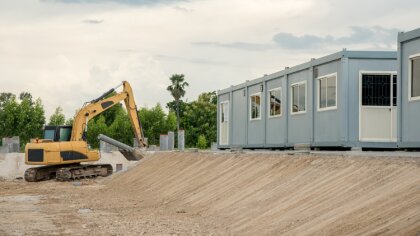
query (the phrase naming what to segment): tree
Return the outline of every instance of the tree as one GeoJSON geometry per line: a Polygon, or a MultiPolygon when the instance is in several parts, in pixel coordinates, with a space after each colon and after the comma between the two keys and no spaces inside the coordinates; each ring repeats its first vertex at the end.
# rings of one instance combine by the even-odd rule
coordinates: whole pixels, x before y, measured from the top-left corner
{"type": "Polygon", "coordinates": [[[180,99],[185,96],[186,90],[185,92],[185,88],[190,85],[186,82],[183,74],[175,74],[170,77],[170,79],[172,84],[166,88],[170,92],[174,99],[176,103],[177,124],[177,132],[179,132],[180,116],[179,117],[180,107],[180,99]]]}
{"type": "Polygon", "coordinates": [[[87,141],[92,148],[99,148],[99,144],[98,135],[103,134],[131,146],[133,145],[134,134],[127,112],[123,109],[121,105],[117,104],[116,105],[108,109],[99,115],[89,121],[88,126],[87,137],[87,141]]]}
{"type": "Polygon", "coordinates": [[[105,119],[105,124],[106,122],[107,126],[111,126],[111,125],[117,117],[117,116],[121,114],[120,112],[125,111],[121,103],[119,103],[109,108],[102,113],[101,114],[105,119]]]}
{"type": "Polygon", "coordinates": [[[20,138],[22,148],[31,138],[42,137],[42,128],[45,123],[45,114],[41,100],[39,98],[34,102],[31,95],[28,93],[22,93],[19,97],[20,102],[16,100],[16,96],[10,93],[2,93],[0,96],[0,137],[4,137],[19,136],[20,138]]]}
{"type": "Polygon", "coordinates": [[[99,144],[98,135],[100,134],[109,135],[109,129],[105,122],[105,120],[104,116],[99,115],[98,119],[93,119],[88,122],[87,141],[91,148],[99,148],[99,144]]]}
{"type": "Polygon", "coordinates": [[[1,110],[5,103],[11,100],[15,100],[16,98],[16,96],[14,94],[10,93],[6,93],[2,92],[4,93],[0,93],[0,110],[1,110]]]}
{"type": "Polygon", "coordinates": [[[60,107],[57,107],[54,113],[54,114],[51,115],[50,118],[48,125],[52,125],[56,126],[60,125],[64,125],[66,121],[65,117],[63,113],[63,109],[59,106],[60,107]]]}
{"type": "Polygon", "coordinates": [[[0,114],[0,136],[3,137],[10,137],[17,134],[16,129],[20,129],[17,127],[18,119],[18,115],[20,107],[19,103],[16,100],[16,99],[15,95],[11,96],[5,96],[2,97],[3,100],[1,105],[0,114]]]}
{"type": "Polygon", "coordinates": [[[42,102],[40,98],[38,98],[35,102],[31,109],[32,121],[33,122],[32,127],[27,127],[26,131],[28,131],[34,135],[29,136],[31,137],[42,137],[43,131],[43,127],[46,122],[45,117],[45,113],[44,108],[42,104],[42,102]]]}
{"type": "Polygon", "coordinates": [[[17,114],[17,118],[18,120],[15,132],[16,132],[15,136],[16,135],[20,137],[22,148],[28,142],[29,142],[31,138],[42,138],[42,129],[45,122],[45,112],[42,104],[41,99],[38,98],[34,103],[30,97],[24,97],[20,104],[17,114]]]}
{"type": "Polygon", "coordinates": [[[115,119],[109,127],[109,136],[113,138],[130,146],[134,145],[133,144],[134,132],[132,127],[131,122],[126,111],[122,109],[120,109],[116,114],[115,119]]]}
{"type": "Polygon", "coordinates": [[[197,147],[200,149],[205,149],[209,146],[207,146],[207,141],[205,136],[203,135],[199,135],[197,142],[197,147]]]}
{"type": "Polygon", "coordinates": [[[170,111],[167,116],[166,121],[166,130],[169,131],[173,131],[175,130],[177,126],[176,127],[177,123],[177,119],[175,113],[174,113],[170,111]]]}
{"type": "MultiPolygon", "coordinates": [[[[167,103],[166,106],[169,110],[169,111],[174,113],[176,118],[177,110],[177,102],[175,101],[171,101],[167,103]]],[[[182,117],[183,117],[184,112],[188,103],[183,101],[181,98],[178,103],[179,107],[178,112],[179,110],[179,116],[182,117]]]]}
{"type": "Polygon", "coordinates": [[[21,100],[26,100],[24,99],[28,100],[32,105],[32,95],[28,92],[21,92],[19,96],[20,101],[21,100]]]}
{"type": "Polygon", "coordinates": [[[215,92],[209,92],[200,94],[197,100],[187,104],[184,114],[184,119],[182,120],[182,124],[185,129],[186,143],[186,147],[193,147],[197,145],[197,142],[200,135],[203,135],[206,140],[206,147],[209,147],[211,143],[216,141],[217,133],[217,98],[215,92]]]}
{"type": "Polygon", "coordinates": [[[74,119],[72,118],[68,118],[70,119],[66,120],[65,125],[69,125],[69,126],[73,125],[74,119]]]}
{"type": "Polygon", "coordinates": [[[144,134],[148,139],[148,145],[159,145],[160,134],[165,134],[169,131],[173,131],[176,127],[175,116],[171,111],[167,116],[162,108],[159,102],[156,106],[150,109],[146,108],[143,108],[138,112],[140,120],[141,120],[144,134]]]}
{"type": "Polygon", "coordinates": [[[12,128],[11,123],[13,123],[13,113],[10,113],[16,110],[18,105],[16,102],[16,97],[15,95],[11,93],[7,93],[3,92],[4,93],[0,93],[0,145],[2,141],[1,138],[2,137],[6,136],[6,133],[10,133],[9,127],[10,128],[12,128]]]}

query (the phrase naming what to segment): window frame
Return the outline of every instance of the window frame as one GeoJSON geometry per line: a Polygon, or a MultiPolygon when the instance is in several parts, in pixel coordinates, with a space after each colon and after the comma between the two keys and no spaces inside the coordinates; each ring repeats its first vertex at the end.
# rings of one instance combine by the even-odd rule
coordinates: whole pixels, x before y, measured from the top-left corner
{"type": "Polygon", "coordinates": [[[290,86],[290,114],[292,115],[296,115],[303,114],[307,113],[308,108],[307,105],[307,89],[308,91],[307,85],[307,81],[305,80],[297,82],[296,83],[292,83],[290,86]],[[296,86],[302,85],[303,83],[305,86],[305,109],[306,110],[302,111],[293,112],[293,87],[296,86]]]}
{"type": "Polygon", "coordinates": [[[420,59],[420,53],[415,54],[411,55],[407,58],[409,59],[408,62],[408,100],[409,102],[413,102],[420,101],[420,96],[413,97],[412,94],[412,63],[413,59],[420,59]]]}
{"type": "Polygon", "coordinates": [[[283,112],[283,108],[282,93],[282,87],[278,87],[268,90],[267,98],[268,104],[268,108],[267,110],[268,114],[268,118],[278,118],[282,116],[283,112]],[[280,114],[276,115],[271,115],[271,103],[270,92],[277,90],[280,92],[280,114]]]}
{"type": "Polygon", "coordinates": [[[261,120],[262,118],[261,107],[262,109],[262,99],[261,101],[262,97],[262,92],[259,92],[251,94],[249,96],[249,117],[250,121],[254,121],[261,120]],[[252,97],[254,96],[258,96],[260,97],[259,112],[259,117],[255,118],[252,118],[252,97]]]}
{"type": "MultiPolygon", "coordinates": [[[[337,110],[338,108],[338,73],[336,72],[334,73],[333,73],[321,76],[317,78],[317,90],[318,94],[317,99],[317,111],[320,112],[333,110],[337,110]],[[320,106],[321,99],[320,101],[321,89],[321,85],[320,83],[322,79],[327,79],[332,77],[335,76],[335,106],[329,106],[331,107],[326,106],[325,108],[321,108],[320,106]]],[[[327,94],[327,102],[328,100],[328,92],[327,94]]],[[[327,104],[328,106],[328,101],[327,104]]],[[[328,87],[327,90],[328,91],[328,87]]]]}

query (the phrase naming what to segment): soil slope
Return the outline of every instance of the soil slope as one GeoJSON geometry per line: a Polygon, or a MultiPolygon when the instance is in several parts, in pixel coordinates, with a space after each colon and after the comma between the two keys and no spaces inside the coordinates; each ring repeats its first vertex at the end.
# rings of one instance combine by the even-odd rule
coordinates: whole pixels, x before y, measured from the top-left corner
{"type": "Polygon", "coordinates": [[[176,207],[192,215],[216,217],[231,233],[256,235],[267,234],[311,235],[315,234],[344,235],[378,234],[401,235],[414,235],[420,231],[420,162],[418,158],[379,158],[318,156],[297,154],[293,155],[265,154],[229,154],[161,153],[147,159],[131,171],[112,180],[107,185],[112,194],[134,198],[151,198],[158,204],[176,207]]]}

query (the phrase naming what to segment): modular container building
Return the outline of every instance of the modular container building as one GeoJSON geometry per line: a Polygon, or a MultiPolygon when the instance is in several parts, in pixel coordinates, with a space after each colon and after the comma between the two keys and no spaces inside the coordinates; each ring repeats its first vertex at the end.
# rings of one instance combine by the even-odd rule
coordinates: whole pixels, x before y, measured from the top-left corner
{"type": "Polygon", "coordinates": [[[399,101],[399,121],[398,125],[399,129],[399,140],[398,144],[400,148],[420,148],[420,67],[420,28],[415,30],[404,33],[399,33],[398,38],[398,73],[400,78],[399,90],[401,95],[399,101]]]}
{"type": "Polygon", "coordinates": [[[339,52],[317,59],[250,81],[218,91],[218,148],[222,149],[235,147],[250,148],[287,148],[302,144],[314,147],[373,148],[397,148],[397,112],[396,108],[397,64],[397,53],[385,51],[350,51],[344,50],[339,52]]]}

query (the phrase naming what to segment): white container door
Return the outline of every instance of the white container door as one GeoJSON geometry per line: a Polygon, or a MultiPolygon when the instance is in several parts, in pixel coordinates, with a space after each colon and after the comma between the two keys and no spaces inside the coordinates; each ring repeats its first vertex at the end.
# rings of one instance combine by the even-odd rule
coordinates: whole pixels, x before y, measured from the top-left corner
{"type": "Polygon", "coordinates": [[[360,78],[360,102],[359,135],[360,141],[373,142],[397,142],[397,112],[396,108],[397,102],[397,77],[395,73],[384,73],[362,72],[360,78]]]}
{"type": "Polygon", "coordinates": [[[225,101],[227,102],[222,102],[220,105],[220,145],[228,145],[229,135],[229,102],[225,101]]]}

